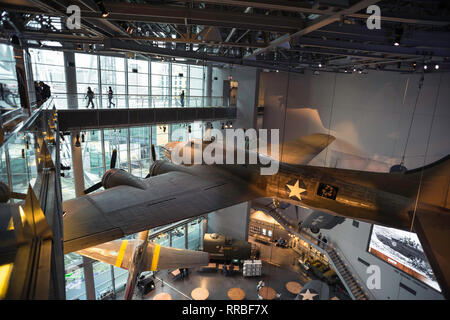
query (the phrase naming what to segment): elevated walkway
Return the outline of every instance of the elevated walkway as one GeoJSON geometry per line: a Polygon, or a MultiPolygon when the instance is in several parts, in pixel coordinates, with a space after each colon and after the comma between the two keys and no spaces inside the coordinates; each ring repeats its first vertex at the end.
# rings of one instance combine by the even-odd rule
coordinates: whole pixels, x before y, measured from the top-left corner
{"type": "Polygon", "coordinates": [[[58,110],[58,115],[59,129],[63,131],[108,128],[127,127],[174,123],[194,121],[206,121],[229,120],[236,119],[237,113],[237,109],[232,107],[206,107],[202,108],[142,108],[120,109],[90,109],[58,110]]]}
{"type": "Polygon", "coordinates": [[[374,299],[374,298],[357,275],[340,250],[335,246],[331,244],[322,242],[303,231],[297,224],[282,213],[283,209],[275,208],[273,205],[264,210],[270,215],[282,226],[289,232],[297,236],[311,245],[325,255],[348,292],[352,299],[357,300],[365,300],[374,299]]]}

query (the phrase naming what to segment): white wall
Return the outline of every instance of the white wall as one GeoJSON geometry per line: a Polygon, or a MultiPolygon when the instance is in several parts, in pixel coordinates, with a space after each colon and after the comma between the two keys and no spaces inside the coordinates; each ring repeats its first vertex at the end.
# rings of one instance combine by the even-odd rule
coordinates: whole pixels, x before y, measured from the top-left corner
{"type": "Polygon", "coordinates": [[[254,128],[256,125],[256,105],[258,90],[259,72],[256,68],[252,68],[240,66],[235,66],[232,68],[213,68],[212,83],[212,96],[223,96],[223,80],[227,80],[230,75],[234,81],[238,81],[237,108],[237,119],[233,123],[233,128],[254,128]],[[218,80],[213,80],[216,76],[218,80]]]}
{"type": "MultiPolygon", "coordinates": [[[[311,164],[323,165],[326,157],[327,165],[348,168],[375,171],[387,171],[391,164],[399,163],[404,150],[418,89],[420,75],[407,75],[390,72],[373,72],[366,74],[345,74],[323,73],[314,77],[309,71],[304,74],[289,74],[289,87],[287,73],[278,72],[261,73],[259,101],[265,107],[264,128],[285,128],[286,139],[290,140],[303,135],[317,132],[330,133],[337,137],[336,141],[311,164]],[[408,78],[409,81],[404,103],[403,96],[408,78]],[[358,157],[369,161],[355,161],[358,157]],[[349,153],[354,161],[349,161],[349,153]],[[286,99],[288,108],[285,113],[286,99]]],[[[421,94],[419,98],[406,154],[405,166],[410,169],[423,165],[426,146],[430,130],[435,103],[437,104],[426,163],[435,161],[450,153],[449,125],[450,121],[450,74],[426,73],[421,94]],[[437,95],[440,80],[441,86],[437,95]]]]}

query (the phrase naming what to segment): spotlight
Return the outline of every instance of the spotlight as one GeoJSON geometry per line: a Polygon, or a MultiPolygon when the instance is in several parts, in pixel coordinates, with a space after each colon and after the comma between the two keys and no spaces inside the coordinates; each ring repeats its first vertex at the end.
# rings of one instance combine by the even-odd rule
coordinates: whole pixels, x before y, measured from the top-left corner
{"type": "Polygon", "coordinates": [[[353,70],[353,72],[356,72],[357,71],[355,67],[353,70]]]}
{"type": "Polygon", "coordinates": [[[436,71],[437,70],[439,69],[439,65],[437,63],[435,66],[436,71]]]}
{"type": "Polygon", "coordinates": [[[425,69],[423,70],[427,70],[428,68],[429,67],[425,64],[423,68],[425,69]]]}
{"type": "Polygon", "coordinates": [[[319,62],[318,67],[321,68],[322,66],[321,62],[320,64],[319,62]]]}
{"type": "Polygon", "coordinates": [[[76,137],[75,147],[81,147],[81,144],[79,139],[79,137],[80,139],[79,134],[77,134],[76,137]]]}

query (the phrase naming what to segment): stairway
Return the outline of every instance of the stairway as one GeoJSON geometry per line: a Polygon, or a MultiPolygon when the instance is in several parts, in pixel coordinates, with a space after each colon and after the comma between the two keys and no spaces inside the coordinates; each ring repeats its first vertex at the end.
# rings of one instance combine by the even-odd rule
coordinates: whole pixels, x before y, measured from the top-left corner
{"type": "Polygon", "coordinates": [[[343,283],[345,283],[347,288],[350,289],[351,293],[356,300],[368,300],[368,298],[362,289],[360,285],[354,278],[349,270],[345,264],[339,256],[334,249],[328,246],[326,250],[329,258],[332,262],[335,267],[337,273],[343,283]]]}
{"type": "Polygon", "coordinates": [[[340,279],[353,299],[358,300],[369,300],[358,281],[354,278],[346,265],[334,248],[327,244],[324,249],[317,246],[317,239],[302,231],[296,223],[285,216],[284,216],[281,209],[273,208],[266,211],[269,214],[281,225],[289,232],[294,234],[301,238],[305,241],[312,245],[317,249],[327,255],[328,259],[334,267],[335,270],[340,279]]]}

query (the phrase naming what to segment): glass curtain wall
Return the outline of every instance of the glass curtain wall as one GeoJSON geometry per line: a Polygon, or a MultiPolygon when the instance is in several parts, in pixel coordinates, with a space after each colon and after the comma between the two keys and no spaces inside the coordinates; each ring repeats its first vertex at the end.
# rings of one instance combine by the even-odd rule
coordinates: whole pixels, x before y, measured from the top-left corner
{"type": "Polygon", "coordinates": [[[204,90],[205,68],[202,66],[198,66],[190,65],[189,68],[190,72],[189,73],[189,89],[187,94],[188,96],[188,105],[192,107],[205,107],[204,101],[201,97],[205,95],[204,90]]]}
{"type": "Polygon", "coordinates": [[[178,64],[172,63],[172,74],[171,78],[172,90],[172,107],[183,107],[187,106],[186,101],[187,103],[187,88],[188,82],[187,80],[189,76],[188,73],[188,65],[182,64],[178,64]],[[184,92],[185,98],[181,99],[182,92],[184,92]]]}
{"type": "Polygon", "coordinates": [[[139,108],[148,107],[149,83],[149,63],[147,60],[127,59],[128,67],[128,88],[129,108],[139,108]]]}
{"type": "Polygon", "coordinates": [[[5,149],[6,156],[8,157],[9,163],[9,168],[11,180],[12,192],[27,193],[29,183],[33,186],[37,177],[37,173],[36,158],[34,148],[35,141],[33,136],[31,134],[27,134],[20,137],[18,135],[14,140],[9,142],[5,149]]]}
{"type": "Polygon", "coordinates": [[[104,130],[104,141],[105,155],[106,169],[110,168],[111,155],[114,149],[118,150],[117,151],[116,168],[126,170],[124,171],[129,171],[128,156],[128,130],[126,127],[121,129],[116,129],[104,130]]]}
{"type": "Polygon", "coordinates": [[[76,76],[77,82],[78,104],[79,108],[100,108],[99,104],[101,100],[98,98],[100,94],[99,88],[98,65],[98,60],[97,55],[87,54],[75,53],[76,76]],[[88,107],[89,100],[85,97],[89,86],[94,93],[94,100],[93,98],[94,107],[93,107],[91,103],[88,107]]]}
{"type": "Polygon", "coordinates": [[[151,157],[151,147],[150,134],[151,132],[150,127],[136,127],[134,128],[130,128],[130,147],[131,169],[131,173],[136,176],[143,178],[149,173],[151,157]]]}
{"type": "Polygon", "coordinates": [[[125,95],[126,93],[125,61],[125,59],[120,57],[100,56],[101,80],[101,86],[102,108],[122,108],[126,107],[125,95]],[[109,99],[108,92],[110,86],[112,91],[111,99],[109,99]]]}
{"type": "Polygon", "coordinates": [[[170,91],[169,75],[170,65],[169,63],[161,62],[157,62],[151,61],[151,83],[152,87],[151,90],[152,94],[151,101],[151,108],[163,108],[170,107],[170,102],[171,100],[169,96],[171,94],[170,91]]]}
{"type": "Polygon", "coordinates": [[[67,108],[66,89],[66,84],[64,62],[64,56],[63,52],[57,51],[37,49],[31,49],[30,47],[29,52],[31,57],[33,76],[35,81],[42,81],[49,85],[51,90],[51,94],[54,100],[55,106],[58,108],[67,108]]]}
{"type": "Polygon", "coordinates": [[[85,188],[89,187],[93,185],[101,180],[104,173],[103,158],[101,135],[101,130],[89,130],[91,131],[82,132],[80,141],[81,141],[82,154],[83,164],[84,178],[85,188]]]}
{"type": "Polygon", "coordinates": [[[3,91],[4,96],[0,101],[0,108],[13,108],[20,107],[20,98],[18,92],[18,87],[15,66],[15,61],[13,47],[9,45],[4,44],[0,44],[0,84],[3,91]]]}

